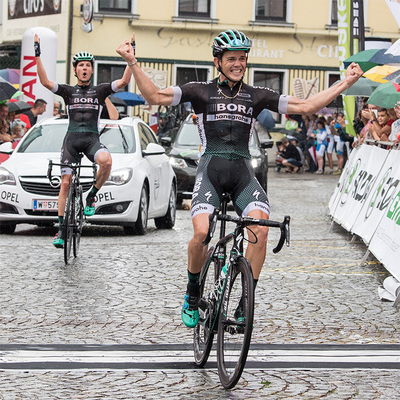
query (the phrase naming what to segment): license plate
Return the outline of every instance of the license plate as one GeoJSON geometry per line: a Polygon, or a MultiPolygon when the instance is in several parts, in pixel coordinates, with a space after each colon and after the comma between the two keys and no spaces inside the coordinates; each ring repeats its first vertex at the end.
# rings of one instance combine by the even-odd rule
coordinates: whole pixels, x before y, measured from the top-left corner
{"type": "Polygon", "coordinates": [[[48,210],[46,211],[52,210],[56,211],[58,208],[58,201],[56,200],[33,200],[33,210],[35,211],[48,210]]]}

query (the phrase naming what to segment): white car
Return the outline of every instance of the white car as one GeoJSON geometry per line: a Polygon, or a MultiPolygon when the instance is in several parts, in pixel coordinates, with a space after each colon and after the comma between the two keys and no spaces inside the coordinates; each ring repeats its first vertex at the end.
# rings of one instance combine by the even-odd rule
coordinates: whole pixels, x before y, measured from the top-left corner
{"type": "MultiPolygon", "coordinates": [[[[126,234],[145,234],[149,218],[154,218],[156,227],[169,229],[174,226],[176,209],[176,178],[163,147],[159,145],[153,131],[138,117],[118,120],[100,120],[100,140],[110,151],[113,163],[110,177],[97,194],[95,215],[86,218],[90,224],[118,225],[123,226],[126,234]]],[[[68,123],[67,119],[49,118],[38,123],[23,137],[13,152],[10,143],[0,144],[0,152],[12,152],[11,156],[0,165],[0,233],[13,233],[17,224],[24,223],[43,225],[53,225],[57,220],[57,200],[60,183],[60,168],[53,166],[52,183],[47,177],[49,160],[59,163],[61,146],[66,132],[68,123]]],[[[91,168],[84,168],[81,172],[81,182],[86,195],[92,184],[91,168]]],[[[84,156],[82,164],[91,165],[90,161],[84,156]]]]}

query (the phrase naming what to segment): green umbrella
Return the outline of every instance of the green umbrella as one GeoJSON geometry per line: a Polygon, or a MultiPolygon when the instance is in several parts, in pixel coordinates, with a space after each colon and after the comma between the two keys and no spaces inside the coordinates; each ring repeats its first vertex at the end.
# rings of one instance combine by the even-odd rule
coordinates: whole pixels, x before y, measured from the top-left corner
{"type": "Polygon", "coordinates": [[[372,81],[371,80],[367,78],[362,77],[348,89],[343,92],[344,95],[353,96],[362,96],[369,97],[380,84],[380,83],[372,81]]]}
{"type": "Polygon", "coordinates": [[[400,101],[400,85],[392,82],[387,82],[389,83],[380,84],[371,95],[367,103],[380,107],[385,108],[393,108],[396,103],[400,101]]]}
{"type": "Polygon", "coordinates": [[[367,50],[361,51],[351,56],[345,60],[344,61],[344,65],[346,68],[353,62],[358,63],[363,72],[365,72],[377,65],[379,65],[378,63],[372,62],[369,60],[381,49],[371,49],[367,50]]]}

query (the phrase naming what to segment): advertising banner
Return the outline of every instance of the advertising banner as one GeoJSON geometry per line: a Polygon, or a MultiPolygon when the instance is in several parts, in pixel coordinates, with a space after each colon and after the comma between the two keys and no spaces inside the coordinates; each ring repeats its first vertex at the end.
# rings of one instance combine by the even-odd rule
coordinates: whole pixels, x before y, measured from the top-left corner
{"type": "Polygon", "coordinates": [[[398,163],[397,151],[390,151],[374,146],[367,146],[372,148],[371,157],[371,163],[375,164],[375,171],[380,170],[375,182],[368,195],[360,211],[351,232],[356,234],[363,239],[366,244],[370,243],[371,238],[383,215],[386,211],[400,185],[400,181],[395,178],[396,172],[396,163],[398,163]]]}
{"type": "MultiPolygon", "coordinates": [[[[396,279],[400,281],[400,264],[399,260],[400,250],[400,187],[397,185],[394,191],[394,195],[389,205],[385,210],[378,226],[370,242],[369,249],[374,255],[396,279]]],[[[391,158],[393,157],[393,165],[400,165],[400,151],[392,151],[391,158]]],[[[395,182],[400,180],[400,168],[394,168],[392,177],[395,182]]]]}
{"type": "Polygon", "coordinates": [[[361,147],[356,147],[358,148],[353,149],[342,173],[329,202],[329,213],[337,223],[341,223],[336,219],[336,210],[341,198],[342,193],[346,190],[345,188],[348,183],[350,179],[350,175],[353,168],[354,162],[358,159],[358,155],[361,147]]]}
{"type": "MultiPolygon", "coordinates": [[[[360,51],[364,50],[364,31],[363,0],[337,0],[338,16],[338,39],[340,70],[340,76],[342,80],[345,76],[346,70],[344,66],[344,60],[360,51]]],[[[356,109],[354,96],[343,96],[344,111],[346,119],[346,132],[351,135],[356,136],[353,125],[356,109]]]]}
{"type": "MultiPolygon", "coordinates": [[[[346,172],[339,191],[340,196],[333,216],[335,221],[342,225],[346,230],[350,231],[354,224],[362,207],[366,200],[376,180],[381,168],[382,163],[378,163],[375,157],[382,149],[378,149],[374,146],[362,145],[357,152],[357,157],[353,159],[353,163],[345,168],[346,172]]],[[[383,152],[383,157],[386,155],[383,152]]]]}
{"type": "Polygon", "coordinates": [[[37,70],[36,59],[34,53],[34,35],[37,34],[40,39],[41,51],[42,49],[41,59],[49,79],[55,81],[56,76],[57,36],[55,32],[47,28],[41,27],[36,27],[26,30],[23,35],[21,49],[20,80],[20,89],[23,93],[23,100],[32,105],[33,105],[36,99],[44,99],[47,103],[46,112],[37,117],[39,122],[42,118],[53,116],[54,98],[54,94],[49,90],[42,86],[37,75],[37,70]]]}
{"type": "Polygon", "coordinates": [[[61,0],[42,0],[32,1],[8,0],[8,18],[9,20],[21,18],[26,18],[56,14],[61,14],[61,0]]]}

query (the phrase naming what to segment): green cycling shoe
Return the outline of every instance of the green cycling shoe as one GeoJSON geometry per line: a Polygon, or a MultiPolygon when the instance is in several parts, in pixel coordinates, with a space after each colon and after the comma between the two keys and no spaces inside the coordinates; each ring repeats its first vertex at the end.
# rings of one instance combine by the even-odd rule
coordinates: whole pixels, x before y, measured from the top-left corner
{"type": "Polygon", "coordinates": [[[193,328],[198,324],[199,319],[198,304],[198,297],[194,296],[189,296],[187,293],[184,298],[184,303],[182,309],[181,316],[182,320],[186,327],[193,328]]]}
{"type": "Polygon", "coordinates": [[[93,216],[95,213],[95,199],[93,198],[87,198],[86,203],[86,205],[84,209],[84,215],[87,216],[93,216]]]}
{"type": "Polygon", "coordinates": [[[64,246],[64,241],[62,237],[62,232],[60,229],[57,234],[55,236],[53,241],[53,245],[57,248],[63,248],[64,246]]]}

